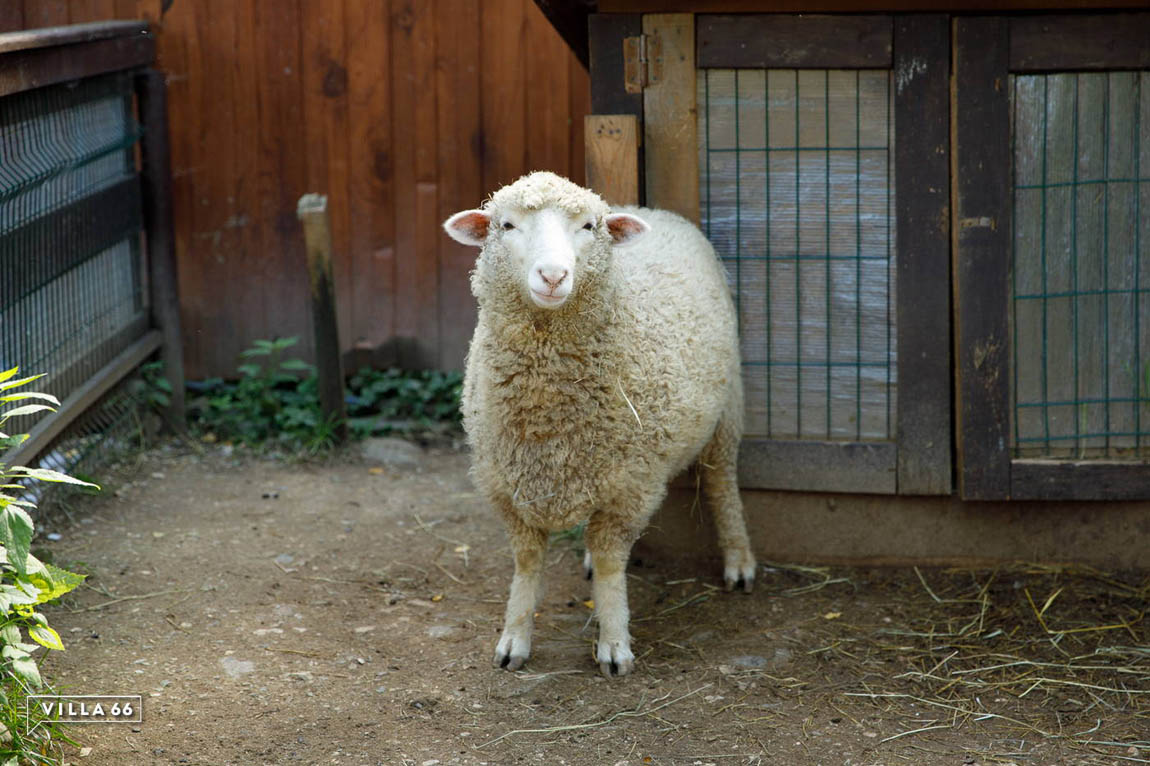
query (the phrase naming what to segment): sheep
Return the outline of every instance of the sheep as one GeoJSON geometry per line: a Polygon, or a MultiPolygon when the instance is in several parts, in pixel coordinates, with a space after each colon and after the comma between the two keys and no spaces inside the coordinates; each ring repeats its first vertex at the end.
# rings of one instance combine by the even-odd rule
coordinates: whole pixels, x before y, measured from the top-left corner
{"type": "Polygon", "coordinates": [[[672,212],[640,208],[611,209],[598,195],[554,174],[536,171],[496,191],[481,208],[459,212],[444,222],[445,231],[458,242],[482,248],[470,281],[480,311],[465,365],[462,407],[475,484],[506,523],[516,566],[493,665],[515,671],[530,655],[534,613],[542,596],[542,569],[549,533],[585,523],[584,539],[599,633],[594,655],[605,677],[624,676],[633,670],[625,573],[631,547],[665,497],[667,482],[697,459],[705,501],[715,516],[727,589],[752,590],[755,569],[736,481],[737,450],[742,431],[743,403],[735,313],[724,271],[711,246],[695,226],[672,212]]]}

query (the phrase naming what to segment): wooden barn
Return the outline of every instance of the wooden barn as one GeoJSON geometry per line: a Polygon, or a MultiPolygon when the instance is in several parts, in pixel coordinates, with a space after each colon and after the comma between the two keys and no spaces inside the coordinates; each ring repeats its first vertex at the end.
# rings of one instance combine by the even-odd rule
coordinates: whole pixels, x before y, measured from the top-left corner
{"type": "MultiPolygon", "coordinates": [[[[726,263],[739,312],[748,427],[741,460],[741,482],[760,548],[770,555],[851,561],[1077,559],[1123,566],[1150,565],[1150,340],[1143,326],[1150,315],[1150,14],[1127,3],[979,3],[747,0],[600,0],[596,6],[539,1],[555,26],[590,67],[592,112],[586,120],[588,183],[613,200],[673,209],[698,222],[726,263]]],[[[686,513],[662,515],[665,545],[683,544],[686,513]]],[[[683,489],[680,506],[693,503],[693,489],[683,489]]]]}

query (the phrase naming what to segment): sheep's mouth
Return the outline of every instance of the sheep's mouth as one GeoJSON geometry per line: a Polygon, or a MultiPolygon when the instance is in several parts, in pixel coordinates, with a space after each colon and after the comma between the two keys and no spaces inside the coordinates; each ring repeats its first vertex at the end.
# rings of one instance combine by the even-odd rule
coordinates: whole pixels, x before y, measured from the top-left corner
{"type": "Polygon", "coordinates": [[[557,307],[564,303],[568,298],[568,294],[556,295],[538,291],[532,288],[530,292],[532,300],[539,306],[549,308],[557,307]]]}

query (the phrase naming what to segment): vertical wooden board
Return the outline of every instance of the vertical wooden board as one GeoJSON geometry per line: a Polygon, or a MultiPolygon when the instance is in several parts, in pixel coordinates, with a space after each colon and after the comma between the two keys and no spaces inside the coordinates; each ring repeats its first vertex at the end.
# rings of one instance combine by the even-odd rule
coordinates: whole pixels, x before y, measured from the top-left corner
{"type": "Polygon", "coordinates": [[[257,52],[258,172],[255,182],[259,204],[255,213],[262,222],[259,267],[255,275],[265,287],[268,297],[260,325],[282,336],[297,335],[301,336],[300,355],[311,354],[310,315],[300,308],[308,305],[308,291],[302,235],[296,217],[296,205],[300,196],[307,191],[306,145],[303,131],[301,38],[303,33],[298,5],[294,3],[274,8],[264,3],[256,3],[257,52]]]}
{"type": "Polygon", "coordinates": [[[69,15],[69,23],[74,24],[108,20],[115,18],[116,11],[115,6],[115,0],[70,0],[69,15]]]}
{"type": "Polygon", "coordinates": [[[548,170],[565,176],[569,174],[569,146],[570,135],[568,107],[569,79],[568,59],[569,53],[563,41],[534,2],[525,2],[526,75],[524,88],[527,147],[525,172],[548,170]]]}
{"type": "Polygon", "coordinates": [[[401,366],[413,368],[434,366],[437,346],[438,306],[435,283],[438,264],[438,232],[426,227],[436,211],[433,203],[428,211],[429,198],[433,196],[437,170],[434,72],[435,64],[435,29],[434,4],[397,0],[392,6],[392,68],[393,88],[392,125],[395,157],[396,285],[396,333],[398,362],[401,366]]]}
{"type": "Polygon", "coordinates": [[[697,155],[696,71],[695,67],[694,18],[693,14],[651,14],[643,17],[643,34],[658,38],[659,51],[653,63],[661,70],[658,82],[653,82],[644,91],[644,137],[646,200],[649,205],[674,211],[694,222],[699,222],[699,173],[697,155]]]}
{"type": "Polygon", "coordinates": [[[336,307],[341,345],[346,347],[351,333],[348,295],[350,295],[350,271],[348,191],[349,181],[348,152],[348,74],[346,66],[345,20],[343,3],[326,0],[301,0],[301,59],[308,191],[327,195],[333,250],[332,265],[336,307]]]}
{"type": "Polygon", "coordinates": [[[897,421],[899,493],[918,495],[951,493],[951,373],[949,348],[939,340],[950,337],[949,288],[949,19],[944,15],[897,16],[894,25],[895,136],[895,210],[898,250],[897,268],[898,396],[897,421]]]}
{"type": "Polygon", "coordinates": [[[20,0],[6,0],[6,2],[0,4],[0,33],[12,31],[17,31],[25,29],[23,8],[20,0]]]}
{"type": "Polygon", "coordinates": [[[439,265],[439,366],[446,369],[461,369],[476,319],[476,304],[470,293],[469,275],[477,256],[477,249],[459,244],[442,233],[437,225],[455,212],[479,206],[485,194],[482,184],[482,167],[477,138],[481,112],[479,10],[471,0],[439,0],[436,14],[438,57],[441,63],[436,72],[438,165],[441,178],[434,231],[437,237],[439,265]]]}
{"type": "Polygon", "coordinates": [[[1007,499],[1010,490],[1008,289],[1011,218],[1007,20],[1000,17],[962,17],[954,20],[954,65],[952,115],[953,282],[955,313],[956,404],[959,490],[964,500],[1007,499]]]}
{"type": "Polygon", "coordinates": [[[569,164],[571,180],[581,185],[585,184],[585,154],[584,117],[590,113],[590,85],[588,71],[584,69],[575,56],[571,55],[568,61],[570,85],[568,107],[570,137],[569,144],[570,151],[569,164]]]}
{"type": "Polygon", "coordinates": [[[483,0],[481,26],[481,84],[484,97],[482,105],[482,146],[483,188],[488,194],[521,176],[526,164],[526,115],[523,94],[526,78],[524,51],[526,27],[525,10],[530,0],[483,0]]]}
{"type": "Polygon", "coordinates": [[[349,190],[351,274],[351,332],[343,341],[357,351],[356,363],[392,364],[394,360],[383,357],[381,349],[393,333],[395,304],[395,256],[393,168],[390,51],[390,3],[377,0],[346,0],[345,13],[348,61],[349,190]]]}
{"type": "MultiPolygon", "coordinates": [[[[231,256],[234,278],[243,287],[239,303],[257,321],[247,323],[255,325],[265,315],[267,304],[278,297],[271,293],[266,282],[258,277],[262,263],[261,247],[263,222],[258,215],[260,201],[258,197],[259,154],[258,70],[259,44],[256,3],[244,1],[234,3],[235,47],[230,59],[230,75],[234,105],[233,112],[233,131],[228,140],[232,145],[232,166],[229,180],[228,213],[224,226],[232,231],[235,250],[231,256]]],[[[265,338],[275,327],[260,332],[253,327],[252,334],[265,338]]]]}
{"type": "Polygon", "coordinates": [[[64,25],[69,24],[69,5],[68,0],[24,0],[24,24],[27,29],[64,25]]]}
{"type": "Polygon", "coordinates": [[[624,63],[624,38],[639,36],[642,32],[642,17],[637,14],[593,14],[588,17],[590,57],[591,109],[594,114],[634,114],[642,118],[643,97],[641,93],[628,93],[625,88],[624,63]]]}
{"type": "Polygon", "coordinates": [[[639,201],[638,154],[638,118],[633,115],[589,115],[585,118],[586,152],[586,185],[600,195],[612,206],[637,205],[639,201]]]}

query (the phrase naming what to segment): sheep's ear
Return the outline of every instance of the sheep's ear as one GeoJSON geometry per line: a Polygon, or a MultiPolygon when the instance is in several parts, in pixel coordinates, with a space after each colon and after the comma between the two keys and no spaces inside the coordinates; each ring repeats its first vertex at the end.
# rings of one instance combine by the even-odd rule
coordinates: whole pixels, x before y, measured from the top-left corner
{"type": "Polygon", "coordinates": [[[632,244],[650,229],[649,225],[639,217],[625,213],[608,214],[605,219],[606,226],[615,246],[623,246],[632,244]]]}
{"type": "Polygon", "coordinates": [[[450,217],[443,225],[448,235],[462,244],[480,247],[485,243],[490,222],[490,214],[482,210],[477,209],[459,212],[450,217]]]}

